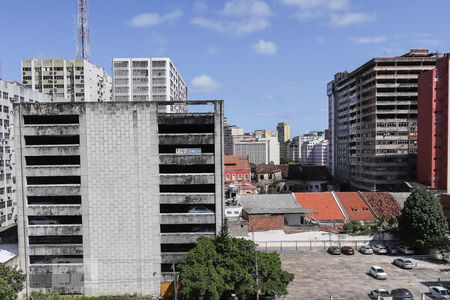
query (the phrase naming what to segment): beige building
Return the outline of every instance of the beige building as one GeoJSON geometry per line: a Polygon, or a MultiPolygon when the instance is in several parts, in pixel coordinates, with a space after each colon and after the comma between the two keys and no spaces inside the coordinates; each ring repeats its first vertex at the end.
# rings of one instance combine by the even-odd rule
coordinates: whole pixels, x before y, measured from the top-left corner
{"type": "Polygon", "coordinates": [[[280,144],[281,144],[289,140],[290,138],[290,127],[288,123],[286,122],[279,122],[277,126],[278,140],[280,144]]]}
{"type": "Polygon", "coordinates": [[[112,100],[112,79],[103,68],[94,65],[85,60],[78,59],[74,60],[53,59],[43,60],[31,59],[29,60],[22,60],[22,81],[25,86],[34,90],[47,94],[52,95],[55,101],[69,101],[73,102],[84,101],[108,101],[112,100]]]}

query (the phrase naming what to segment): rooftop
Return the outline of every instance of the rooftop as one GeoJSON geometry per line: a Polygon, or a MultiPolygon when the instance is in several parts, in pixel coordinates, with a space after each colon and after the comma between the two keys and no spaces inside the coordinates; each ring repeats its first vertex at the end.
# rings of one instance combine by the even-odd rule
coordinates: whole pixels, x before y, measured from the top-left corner
{"type": "Polygon", "coordinates": [[[289,180],[293,180],[297,179],[309,181],[327,181],[332,179],[329,169],[325,166],[311,166],[296,164],[290,164],[288,171],[288,176],[287,174],[289,180]]]}
{"type": "Polygon", "coordinates": [[[365,199],[369,204],[374,211],[379,217],[384,215],[385,216],[399,216],[401,213],[401,208],[398,202],[394,199],[390,193],[384,192],[363,192],[362,194],[365,199]]]}
{"type": "Polygon", "coordinates": [[[335,194],[339,200],[342,204],[347,214],[351,220],[364,221],[375,220],[375,216],[374,216],[369,207],[357,192],[336,192],[335,194]]]}
{"type": "Polygon", "coordinates": [[[306,216],[311,217],[316,220],[325,221],[344,221],[345,217],[339,208],[331,192],[323,192],[319,193],[296,193],[295,196],[298,202],[302,207],[310,209],[314,211],[306,216]]]}
{"type": "Polygon", "coordinates": [[[229,170],[238,169],[250,169],[250,166],[246,156],[228,155],[230,156],[224,156],[224,167],[225,171],[229,170]]]}
{"type": "Polygon", "coordinates": [[[260,194],[258,195],[238,195],[237,200],[238,202],[248,214],[291,214],[312,213],[312,210],[305,208],[301,207],[298,203],[296,199],[293,194],[260,194]]]}

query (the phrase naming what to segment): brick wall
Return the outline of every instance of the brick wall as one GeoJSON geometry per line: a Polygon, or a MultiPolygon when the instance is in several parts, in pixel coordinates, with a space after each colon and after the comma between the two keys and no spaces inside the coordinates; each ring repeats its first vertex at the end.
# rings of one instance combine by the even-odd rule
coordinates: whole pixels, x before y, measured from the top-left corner
{"type": "Polygon", "coordinates": [[[248,215],[249,229],[250,230],[257,231],[276,230],[280,230],[284,228],[284,215],[248,215]]]}

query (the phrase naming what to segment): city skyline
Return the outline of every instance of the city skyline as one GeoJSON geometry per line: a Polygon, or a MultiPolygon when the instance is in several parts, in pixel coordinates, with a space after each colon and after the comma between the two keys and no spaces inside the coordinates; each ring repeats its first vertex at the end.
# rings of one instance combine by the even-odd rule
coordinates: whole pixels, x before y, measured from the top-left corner
{"type": "MultiPolygon", "coordinates": [[[[111,75],[112,59],[116,57],[170,57],[178,67],[183,79],[189,84],[189,99],[214,98],[225,100],[225,112],[230,124],[236,124],[248,131],[259,129],[275,129],[277,122],[286,121],[291,125],[292,136],[327,128],[327,107],[326,84],[336,72],[353,69],[374,57],[405,54],[411,48],[428,48],[432,51],[446,52],[447,37],[444,33],[446,19],[444,13],[450,3],[441,0],[432,8],[424,8],[420,1],[408,1],[408,14],[404,14],[404,2],[378,1],[373,4],[347,0],[295,0],[245,1],[231,0],[212,3],[205,1],[127,1],[126,5],[119,1],[99,2],[89,1],[89,23],[92,40],[92,63],[105,68],[111,75]],[[437,27],[433,19],[439,19],[442,26],[437,27]],[[413,18],[422,22],[410,22],[413,18]]],[[[0,22],[4,44],[15,47],[1,47],[2,78],[6,80],[20,80],[20,60],[32,58],[54,58],[75,59],[75,47],[76,1],[61,1],[49,0],[44,2],[19,1],[3,3],[3,9],[8,12],[0,22]]]]}

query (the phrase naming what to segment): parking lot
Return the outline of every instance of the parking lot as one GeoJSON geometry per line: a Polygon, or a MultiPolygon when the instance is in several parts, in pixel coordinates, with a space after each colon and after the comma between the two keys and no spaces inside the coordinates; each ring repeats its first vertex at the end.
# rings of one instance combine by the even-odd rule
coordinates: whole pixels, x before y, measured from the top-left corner
{"type": "Polygon", "coordinates": [[[444,272],[445,269],[450,269],[450,264],[441,264],[431,263],[418,258],[411,260],[418,265],[411,270],[405,270],[391,264],[395,256],[377,255],[363,255],[358,252],[353,255],[338,255],[334,256],[322,251],[313,251],[309,252],[301,251],[287,251],[279,253],[285,270],[295,274],[295,278],[288,288],[289,295],[285,299],[299,299],[312,300],[333,299],[353,299],[358,300],[371,299],[368,295],[372,289],[383,288],[390,291],[396,288],[408,288],[413,294],[415,299],[421,299],[421,295],[425,293],[425,299],[430,299],[428,293],[428,286],[438,284],[445,286],[450,285],[450,272],[444,272]],[[368,274],[371,265],[380,265],[388,275],[388,280],[376,280],[368,274]]]}

